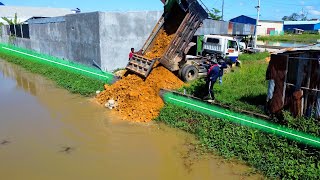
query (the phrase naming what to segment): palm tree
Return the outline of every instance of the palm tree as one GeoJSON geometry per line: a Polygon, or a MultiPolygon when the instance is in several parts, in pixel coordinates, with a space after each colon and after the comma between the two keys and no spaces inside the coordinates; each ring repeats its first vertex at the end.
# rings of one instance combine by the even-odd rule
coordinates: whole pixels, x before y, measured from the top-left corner
{"type": "MultiPolygon", "coordinates": [[[[15,15],[13,19],[10,19],[6,17],[2,17],[2,19],[8,23],[10,25],[16,25],[21,23],[19,21],[18,23],[17,13],[15,13],[15,15]]],[[[2,24],[3,26],[3,23],[2,24]]]]}

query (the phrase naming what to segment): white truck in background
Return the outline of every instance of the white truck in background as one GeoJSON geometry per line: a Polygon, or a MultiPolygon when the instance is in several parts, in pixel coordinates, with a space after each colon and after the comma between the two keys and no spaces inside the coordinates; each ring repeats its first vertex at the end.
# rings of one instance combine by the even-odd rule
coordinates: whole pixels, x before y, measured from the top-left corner
{"type": "Polygon", "coordinates": [[[203,40],[203,44],[202,53],[200,53],[204,56],[207,54],[219,54],[223,57],[225,62],[230,65],[239,63],[238,59],[240,54],[240,48],[239,44],[234,38],[229,36],[213,35],[204,35],[203,40]]]}

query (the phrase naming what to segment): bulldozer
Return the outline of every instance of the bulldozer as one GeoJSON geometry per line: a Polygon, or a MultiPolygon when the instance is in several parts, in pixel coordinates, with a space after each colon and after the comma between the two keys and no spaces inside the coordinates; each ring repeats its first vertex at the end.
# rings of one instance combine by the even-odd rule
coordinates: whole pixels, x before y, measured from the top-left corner
{"type": "Polygon", "coordinates": [[[188,59],[186,56],[191,47],[195,45],[195,43],[191,43],[195,33],[202,24],[204,20],[208,18],[208,13],[197,0],[161,0],[164,5],[164,12],[140,51],[134,54],[125,68],[130,72],[132,72],[144,78],[147,78],[151,71],[156,61],[158,61],[165,67],[172,72],[176,73],[179,77],[181,79],[185,81],[190,81],[198,78],[201,73],[206,74],[206,69],[199,64],[207,59],[204,57],[188,59]],[[165,50],[161,57],[150,59],[145,56],[153,47],[157,38],[160,33],[162,29],[169,35],[173,35],[173,38],[165,50]]]}

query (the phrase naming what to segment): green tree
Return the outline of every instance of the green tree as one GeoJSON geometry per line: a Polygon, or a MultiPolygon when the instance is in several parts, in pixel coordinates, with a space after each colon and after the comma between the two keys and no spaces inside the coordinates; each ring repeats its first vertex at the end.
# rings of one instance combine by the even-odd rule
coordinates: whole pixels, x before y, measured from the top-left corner
{"type": "Polygon", "coordinates": [[[308,17],[308,12],[303,9],[302,9],[300,13],[292,13],[292,14],[288,16],[285,16],[281,19],[284,21],[306,21],[308,20],[307,15],[308,17]]]}
{"type": "Polygon", "coordinates": [[[222,20],[222,16],[220,16],[221,11],[219,9],[213,8],[211,12],[210,11],[209,16],[214,20],[222,20]]]}
{"type": "Polygon", "coordinates": [[[2,17],[2,19],[8,23],[10,25],[16,25],[21,23],[19,22],[18,21],[17,13],[15,13],[15,15],[13,19],[10,19],[6,17],[2,17]]]}

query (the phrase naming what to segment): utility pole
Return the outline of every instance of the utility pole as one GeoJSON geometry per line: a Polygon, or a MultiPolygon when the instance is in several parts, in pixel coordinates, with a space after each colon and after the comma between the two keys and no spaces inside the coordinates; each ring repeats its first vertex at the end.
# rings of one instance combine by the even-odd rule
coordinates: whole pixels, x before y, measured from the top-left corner
{"type": "Polygon", "coordinates": [[[256,26],[255,31],[255,37],[254,48],[257,48],[257,38],[258,40],[257,33],[258,27],[260,16],[260,7],[261,9],[260,4],[260,0],[258,0],[258,6],[256,6],[257,12],[256,26]]]}
{"type": "Polygon", "coordinates": [[[224,20],[224,0],[222,0],[222,16],[221,20],[224,20]]]}

